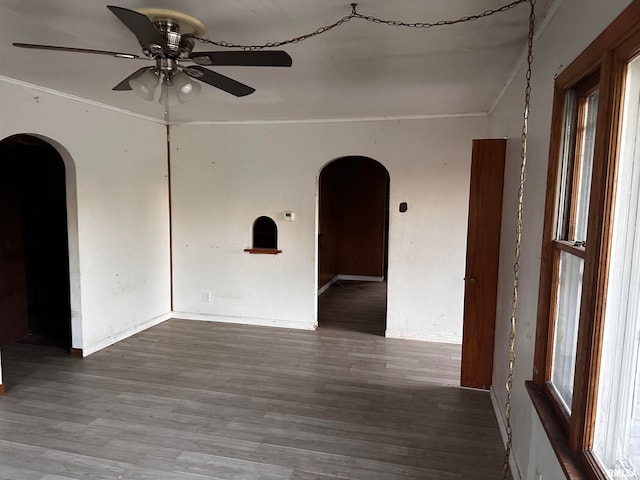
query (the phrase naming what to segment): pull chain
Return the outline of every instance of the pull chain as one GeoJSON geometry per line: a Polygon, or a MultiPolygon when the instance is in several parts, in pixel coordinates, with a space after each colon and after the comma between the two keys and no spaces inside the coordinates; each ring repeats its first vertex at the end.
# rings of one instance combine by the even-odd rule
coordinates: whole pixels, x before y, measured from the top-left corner
{"type": "Polygon", "coordinates": [[[193,36],[194,39],[200,42],[227,48],[235,48],[245,50],[258,50],[270,48],[275,48],[290,44],[298,43],[313,37],[320,35],[344,24],[355,18],[378,24],[384,24],[390,26],[396,26],[412,28],[421,28],[423,29],[440,26],[446,26],[475,21],[487,17],[510,10],[520,4],[529,2],[532,0],[516,0],[508,4],[502,6],[495,9],[487,10],[479,14],[470,15],[451,20],[442,20],[434,22],[414,22],[410,23],[396,20],[384,19],[373,16],[360,14],[356,9],[357,3],[351,3],[351,13],[332,23],[318,28],[312,32],[291,38],[286,40],[249,45],[242,44],[223,41],[216,41],[204,38],[193,36]]]}
{"type": "Polygon", "coordinates": [[[511,420],[511,406],[515,359],[515,347],[519,286],[519,278],[523,216],[524,189],[526,177],[528,129],[531,89],[531,81],[533,57],[533,43],[535,27],[535,8],[536,0],[528,0],[530,4],[526,80],[525,96],[522,131],[521,136],[521,159],[520,178],[518,194],[516,236],[513,272],[512,308],[510,320],[509,356],[508,373],[505,387],[507,394],[505,408],[505,418],[507,439],[505,449],[502,480],[507,480],[513,440],[513,434],[511,420]]]}

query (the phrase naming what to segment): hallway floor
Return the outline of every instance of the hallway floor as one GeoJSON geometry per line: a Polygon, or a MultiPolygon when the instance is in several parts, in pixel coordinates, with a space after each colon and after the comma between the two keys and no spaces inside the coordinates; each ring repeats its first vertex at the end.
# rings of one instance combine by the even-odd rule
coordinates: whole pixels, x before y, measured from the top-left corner
{"type": "Polygon", "coordinates": [[[319,328],[324,329],[346,330],[384,336],[386,328],[386,299],[387,291],[386,282],[337,281],[319,297],[319,328]]]}

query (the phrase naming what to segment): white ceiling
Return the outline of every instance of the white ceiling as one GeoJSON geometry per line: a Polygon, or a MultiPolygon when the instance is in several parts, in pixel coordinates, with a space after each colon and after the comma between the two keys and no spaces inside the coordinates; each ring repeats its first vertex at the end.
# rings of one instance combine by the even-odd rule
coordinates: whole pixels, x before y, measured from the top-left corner
{"type": "MultiPolygon", "coordinates": [[[[325,34],[283,48],[294,58],[292,68],[236,67],[213,67],[219,72],[256,88],[254,94],[239,99],[205,84],[197,100],[171,109],[171,121],[236,121],[293,120],[451,115],[488,112],[508,80],[526,44],[529,4],[525,2],[506,12],[465,24],[424,29],[412,29],[375,24],[355,19],[325,34]]],[[[154,118],[163,119],[164,109],[159,103],[143,101],[132,92],[115,92],[110,89],[135,70],[151,62],[144,60],[127,60],[98,55],[21,49],[11,46],[12,42],[35,43],[126,52],[141,54],[136,38],[105,6],[111,4],[133,9],[147,7],[171,8],[198,17],[208,26],[206,38],[246,44],[282,40],[313,31],[323,25],[332,23],[350,12],[349,0],[219,0],[215,2],[197,0],[0,0],[0,75],[48,88],[154,118]]],[[[507,0],[359,0],[358,11],[363,14],[412,22],[451,19],[478,13],[507,4],[507,0]]],[[[551,0],[538,0],[536,9],[540,18],[551,0]]],[[[217,50],[214,46],[197,44],[194,50],[217,50]]]]}

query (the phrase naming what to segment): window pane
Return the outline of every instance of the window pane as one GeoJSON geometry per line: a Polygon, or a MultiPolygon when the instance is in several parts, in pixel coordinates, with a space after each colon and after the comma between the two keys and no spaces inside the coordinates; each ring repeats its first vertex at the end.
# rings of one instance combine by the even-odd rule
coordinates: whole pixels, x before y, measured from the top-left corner
{"type": "Polygon", "coordinates": [[[556,310],[551,382],[568,412],[571,411],[576,353],[576,348],[581,296],[584,261],[580,258],[565,252],[560,252],[557,294],[555,301],[556,310]]]}
{"type": "Polygon", "coordinates": [[[578,177],[578,188],[575,209],[575,228],[571,240],[580,241],[586,241],[589,202],[591,183],[596,126],[598,98],[600,98],[597,91],[588,96],[586,100],[582,119],[583,127],[580,150],[578,177]]]}
{"type": "Polygon", "coordinates": [[[575,150],[577,116],[578,108],[578,100],[576,90],[568,90],[565,96],[565,103],[563,117],[563,134],[560,163],[557,188],[559,192],[557,196],[558,200],[556,216],[557,221],[555,239],[568,240],[570,212],[571,189],[572,185],[571,181],[573,169],[575,150]]]}
{"type": "Polygon", "coordinates": [[[565,105],[563,123],[563,136],[557,188],[556,225],[555,239],[579,242],[586,242],[588,216],[596,127],[599,94],[597,90],[583,96],[579,96],[576,90],[569,90],[565,96],[565,105]]]}
{"type": "Polygon", "coordinates": [[[611,478],[640,478],[640,375],[639,371],[640,305],[640,135],[639,113],[640,93],[640,62],[637,58],[629,66],[627,77],[620,157],[618,173],[605,320],[598,392],[595,433],[593,451],[611,478]]]}

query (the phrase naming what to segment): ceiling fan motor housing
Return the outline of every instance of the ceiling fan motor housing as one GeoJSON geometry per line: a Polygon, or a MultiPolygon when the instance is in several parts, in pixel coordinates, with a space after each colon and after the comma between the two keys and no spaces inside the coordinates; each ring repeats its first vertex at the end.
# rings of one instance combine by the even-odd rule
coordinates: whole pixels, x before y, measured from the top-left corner
{"type": "MultiPolygon", "coordinates": [[[[168,48],[168,55],[177,58],[188,59],[194,45],[194,40],[189,35],[203,35],[206,31],[206,25],[200,20],[184,13],[172,10],[155,8],[143,8],[136,10],[147,17],[161,34],[168,48]]],[[[167,56],[167,52],[162,45],[150,44],[144,50],[145,55],[150,57],[167,56]]]]}
{"type": "MultiPolygon", "coordinates": [[[[169,18],[154,20],[155,27],[160,31],[170,52],[172,57],[187,59],[194,47],[195,43],[191,37],[183,35],[180,31],[180,24],[169,18]]],[[[162,56],[164,52],[162,46],[154,44],[150,44],[144,52],[147,56],[152,57],[162,56]]]]}

